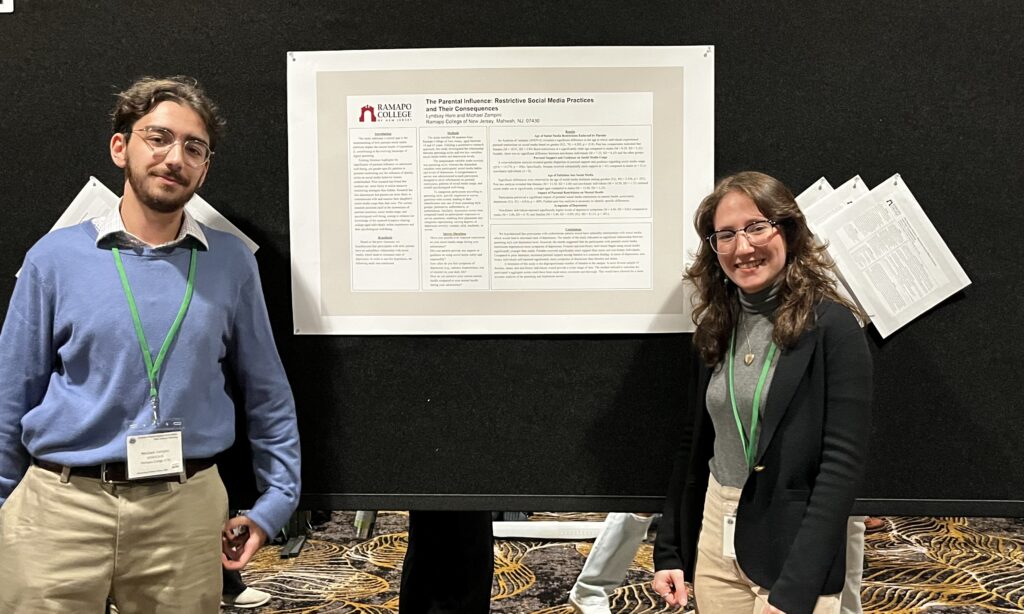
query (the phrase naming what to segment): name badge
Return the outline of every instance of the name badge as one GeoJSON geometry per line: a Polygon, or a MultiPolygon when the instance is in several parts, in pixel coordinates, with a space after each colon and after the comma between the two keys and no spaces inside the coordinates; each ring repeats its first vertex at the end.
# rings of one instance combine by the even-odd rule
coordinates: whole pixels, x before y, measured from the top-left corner
{"type": "Polygon", "coordinates": [[[723,540],[723,548],[722,553],[724,558],[731,559],[735,559],[736,557],[734,541],[735,533],[736,518],[735,514],[725,514],[723,518],[722,528],[723,540]]]}
{"type": "Polygon", "coordinates": [[[129,434],[126,439],[128,479],[133,480],[177,474],[185,472],[183,454],[182,431],[159,432],[150,434],[129,434]]]}

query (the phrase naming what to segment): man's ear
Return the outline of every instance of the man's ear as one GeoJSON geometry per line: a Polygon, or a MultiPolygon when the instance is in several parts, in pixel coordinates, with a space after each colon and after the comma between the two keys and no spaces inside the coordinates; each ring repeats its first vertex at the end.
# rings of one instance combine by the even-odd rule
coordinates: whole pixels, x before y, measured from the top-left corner
{"type": "Polygon", "coordinates": [[[127,162],[126,149],[128,144],[126,135],[122,133],[116,133],[111,137],[110,144],[110,155],[115,165],[122,169],[127,166],[127,162]]]}
{"type": "Polygon", "coordinates": [[[196,187],[197,191],[204,183],[207,175],[209,171],[210,165],[213,163],[211,158],[206,164],[198,181],[196,187]]]}

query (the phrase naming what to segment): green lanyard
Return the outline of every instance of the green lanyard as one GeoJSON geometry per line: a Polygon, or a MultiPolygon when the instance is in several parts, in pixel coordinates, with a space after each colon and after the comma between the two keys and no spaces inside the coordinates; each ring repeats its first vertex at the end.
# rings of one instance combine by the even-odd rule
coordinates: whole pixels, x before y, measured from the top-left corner
{"type": "Polygon", "coordinates": [[[728,358],[728,385],[731,404],[741,442],[743,446],[748,470],[753,466],[756,449],[757,426],[759,421],[759,415],[760,399],[767,376],[770,370],[772,361],[777,348],[776,344],[772,341],[757,384],[753,398],[751,418],[750,435],[748,436],[743,427],[737,405],[734,387],[734,351],[736,332],[735,327],[731,337],[728,358]]]}
{"type": "Polygon", "coordinates": [[[154,424],[158,423],[158,377],[163,363],[170,346],[177,335],[192,298],[197,261],[196,257],[197,249],[192,247],[185,294],[177,315],[163,342],[155,362],[153,361],[150,348],[146,339],[137,307],[123,264],[119,249],[115,247],[112,249],[115,262],[130,309],[136,333],[145,363],[150,388],[149,392],[154,424]]]}

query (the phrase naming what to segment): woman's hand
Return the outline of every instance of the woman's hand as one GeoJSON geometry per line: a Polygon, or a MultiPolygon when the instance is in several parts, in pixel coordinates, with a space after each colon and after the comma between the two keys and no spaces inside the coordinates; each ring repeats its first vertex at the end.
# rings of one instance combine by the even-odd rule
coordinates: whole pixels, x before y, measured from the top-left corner
{"type": "Polygon", "coordinates": [[[761,614],[785,614],[785,612],[769,604],[767,604],[763,610],[761,614]]]}
{"type": "Polygon", "coordinates": [[[684,606],[687,602],[687,592],[684,580],[684,574],[682,570],[678,569],[671,570],[662,570],[655,573],[652,585],[653,590],[665,600],[668,605],[673,606],[684,606]]]}

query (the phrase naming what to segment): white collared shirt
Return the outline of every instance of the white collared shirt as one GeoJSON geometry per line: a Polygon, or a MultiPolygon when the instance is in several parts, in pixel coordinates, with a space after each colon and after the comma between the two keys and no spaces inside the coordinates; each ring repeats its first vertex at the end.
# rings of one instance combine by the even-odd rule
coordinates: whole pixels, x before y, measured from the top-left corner
{"type": "Polygon", "coordinates": [[[203,250],[208,250],[208,242],[200,224],[195,220],[187,210],[183,210],[183,220],[177,236],[174,240],[158,245],[149,245],[125,229],[123,220],[120,215],[120,203],[117,208],[110,211],[107,215],[92,219],[93,224],[97,231],[96,246],[108,244],[119,247],[134,248],[169,249],[178,246],[186,241],[190,237],[200,244],[195,247],[203,250]]]}

